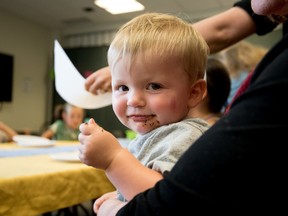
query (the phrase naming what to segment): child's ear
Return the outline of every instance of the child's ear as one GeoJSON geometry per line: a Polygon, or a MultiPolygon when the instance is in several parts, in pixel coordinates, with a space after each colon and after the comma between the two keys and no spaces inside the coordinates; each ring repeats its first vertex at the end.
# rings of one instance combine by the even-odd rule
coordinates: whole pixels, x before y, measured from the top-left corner
{"type": "Polygon", "coordinates": [[[203,100],[207,93],[207,88],[206,81],[203,79],[198,79],[191,88],[189,102],[190,109],[191,108],[195,107],[203,100]]]}

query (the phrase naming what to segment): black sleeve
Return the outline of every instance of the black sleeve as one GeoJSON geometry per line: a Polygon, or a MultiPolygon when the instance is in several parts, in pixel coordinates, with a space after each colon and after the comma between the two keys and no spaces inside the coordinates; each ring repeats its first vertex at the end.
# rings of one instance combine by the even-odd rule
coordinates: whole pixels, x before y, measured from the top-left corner
{"type": "Polygon", "coordinates": [[[244,0],[237,2],[233,5],[239,7],[246,11],[251,17],[255,23],[256,25],[256,33],[259,35],[264,35],[267,33],[272,31],[278,24],[273,22],[270,20],[265,16],[261,16],[254,13],[251,7],[251,0],[244,0]]]}
{"type": "Polygon", "coordinates": [[[135,215],[139,216],[200,215],[245,215],[249,212],[259,215],[270,213],[274,215],[280,215],[287,211],[287,199],[282,198],[288,193],[287,183],[288,179],[286,172],[288,161],[287,153],[288,109],[287,99],[288,89],[287,61],[288,57],[288,35],[266,55],[265,60],[256,68],[247,91],[237,98],[228,113],[201,136],[182,156],[169,173],[151,189],[139,194],[118,211],[117,216],[130,216],[135,215]]]}

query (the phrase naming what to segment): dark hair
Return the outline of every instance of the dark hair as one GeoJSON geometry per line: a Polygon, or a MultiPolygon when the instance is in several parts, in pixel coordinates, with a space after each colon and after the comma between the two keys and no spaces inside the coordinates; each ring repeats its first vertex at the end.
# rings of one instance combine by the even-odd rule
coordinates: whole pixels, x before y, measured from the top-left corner
{"type": "Polygon", "coordinates": [[[57,104],[54,108],[53,118],[53,122],[57,120],[63,120],[62,118],[62,114],[64,110],[65,104],[57,104]]]}
{"type": "Polygon", "coordinates": [[[208,105],[210,111],[214,113],[216,113],[221,112],[222,108],[225,108],[230,91],[230,87],[231,83],[228,71],[224,64],[221,61],[214,58],[208,58],[206,70],[207,90],[207,96],[209,100],[208,105]]]}

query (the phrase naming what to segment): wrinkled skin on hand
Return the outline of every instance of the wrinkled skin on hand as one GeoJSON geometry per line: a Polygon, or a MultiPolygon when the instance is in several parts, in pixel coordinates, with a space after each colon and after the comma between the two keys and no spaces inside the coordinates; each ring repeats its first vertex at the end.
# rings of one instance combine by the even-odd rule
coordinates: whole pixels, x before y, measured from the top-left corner
{"type": "Polygon", "coordinates": [[[106,131],[95,123],[94,119],[90,119],[88,123],[84,123],[80,125],[79,129],[80,129],[79,139],[80,143],[79,150],[79,159],[87,165],[97,168],[101,169],[106,170],[109,166],[118,152],[120,152],[122,148],[117,139],[110,133],[106,131]]]}

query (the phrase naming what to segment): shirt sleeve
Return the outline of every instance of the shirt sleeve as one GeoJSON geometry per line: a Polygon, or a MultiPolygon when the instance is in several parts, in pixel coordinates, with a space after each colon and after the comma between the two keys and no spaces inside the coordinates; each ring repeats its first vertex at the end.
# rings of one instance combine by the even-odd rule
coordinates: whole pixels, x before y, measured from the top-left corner
{"type": "Polygon", "coordinates": [[[272,31],[278,24],[273,22],[268,18],[265,16],[258,15],[254,13],[251,7],[251,0],[243,0],[235,3],[234,6],[240,7],[241,8],[247,12],[250,15],[254,22],[256,26],[256,34],[259,35],[264,35],[272,31]]]}
{"type": "Polygon", "coordinates": [[[56,132],[61,120],[56,120],[53,124],[49,126],[49,129],[53,131],[53,133],[57,133],[56,132]]]}

